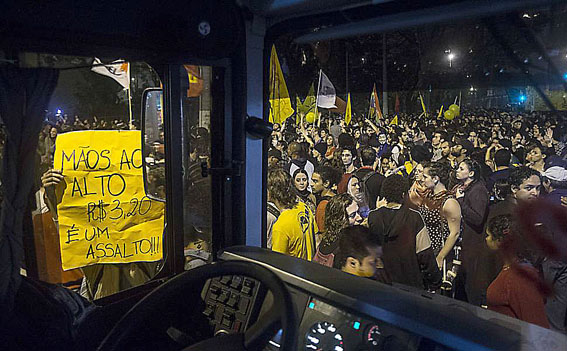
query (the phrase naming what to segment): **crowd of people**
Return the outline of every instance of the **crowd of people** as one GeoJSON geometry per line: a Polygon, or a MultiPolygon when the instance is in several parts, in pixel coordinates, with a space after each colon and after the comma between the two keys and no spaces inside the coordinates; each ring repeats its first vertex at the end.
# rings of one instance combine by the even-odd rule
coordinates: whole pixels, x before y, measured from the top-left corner
{"type": "Polygon", "coordinates": [[[567,200],[567,127],[563,114],[542,112],[507,112],[491,110],[462,111],[453,121],[422,115],[405,115],[377,118],[354,117],[347,125],[342,117],[322,116],[315,123],[296,122],[294,117],[274,126],[268,154],[268,182],[267,244],[272,250],[390,284],[402,284],[446,295],[548,328],[567,333],[567,228],[564,222],[567,200]]]}

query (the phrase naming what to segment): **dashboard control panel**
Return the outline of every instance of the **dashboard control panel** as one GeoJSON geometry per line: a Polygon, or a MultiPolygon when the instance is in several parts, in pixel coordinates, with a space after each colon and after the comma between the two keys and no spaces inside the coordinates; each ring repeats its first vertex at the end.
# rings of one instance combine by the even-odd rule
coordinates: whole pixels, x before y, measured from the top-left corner
{"type": "Polygon", "coordinates": [[[245,330],[250,322],[255,320],[265,295],[265,291],[257,281],[248,277],[230,275],[214,278],[209,280],[204,290],[204,295],[205,307],[203,314],[208,318],[215,329],[215,335],[221,333],[227,333],[240,332],[245,330]]]}
{"type": "Polygon", "coordinates": [[[358,350],[418,350],[420,338],[382,322],[374,321],[347,312],[311,296],[305,310],[299,330],[300,334],[299,349],[309,351],[330,350],[335,351],[358,350]]]}

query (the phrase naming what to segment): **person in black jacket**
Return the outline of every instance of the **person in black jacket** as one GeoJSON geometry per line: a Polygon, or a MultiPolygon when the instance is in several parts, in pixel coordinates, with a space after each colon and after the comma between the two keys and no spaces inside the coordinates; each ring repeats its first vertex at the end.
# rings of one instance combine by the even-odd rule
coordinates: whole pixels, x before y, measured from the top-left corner
{"type": "Polygon", "coordinates": [[[489,194],[484,184],[480,179],[480,167],[478,163],[469,159],[465,159],[459,163],[456,173],[456,178],[459,183],[455,187],[455,195],[461,207],[462,219],[462,266],[459,274],[456,279],[456,297],[475,305],[482,305],[485,294],[484,287],[482,283],[485,270],[481,268],[482,263],[482,259],[488,250],[485,241],[484,228],[488,214],[489,198],[489,194]]]}
{"type": "Polygon", "coordinates": [[[370,212],[369,217],[369,225],[371,233],[377,237],[383,249],[383,257],[384,269],[393,282],[399,283],[427,290],[437,290],[441,284],[441,273],[436,262],[428,231],[420,214],[403,203],[408,189],[408,184],[402,176],[395,174],[387,177],[383,182],[381,192],[385,200],[385,205],[370,212]]]}

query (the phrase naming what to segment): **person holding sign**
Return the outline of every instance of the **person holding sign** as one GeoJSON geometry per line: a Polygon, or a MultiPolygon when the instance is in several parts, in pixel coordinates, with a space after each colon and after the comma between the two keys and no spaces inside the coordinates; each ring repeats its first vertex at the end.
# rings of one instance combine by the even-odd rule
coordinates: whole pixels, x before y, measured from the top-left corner
{"type": "Polygon", "coordinates": [[[91,300],[110,295],[124,289],[141,284],[153,277],[159,268],[159,262],[162,258],[164,207],[162,203],[149,199],[144,192],[139,131],[83,131],[58,135],[53,164],[60,170],[50,169],[42,177],[42,183],[48,190],[48,203],[54,214],[59,232],[63,270],[81,268],[85,276],[81,290],[83,295],[91,300]]]}

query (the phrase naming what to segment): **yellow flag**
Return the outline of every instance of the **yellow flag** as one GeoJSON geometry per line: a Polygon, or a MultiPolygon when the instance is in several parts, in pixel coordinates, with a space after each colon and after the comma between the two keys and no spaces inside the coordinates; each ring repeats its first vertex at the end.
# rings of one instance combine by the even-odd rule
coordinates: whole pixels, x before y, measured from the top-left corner
{"type": "Polygon", "coordinates": [[[347,103],[345,115],[345,124],[348,125],[350,124],[352,117],[351,106],[351,102],[350,93],[348,93],[347,98],[347,103]]]}
{"type": "Polygon", "coordinates": [[[296,125],[299,125],[300,123],[300,113],[302,113],[303,104],[302,103],[299,97],[299,96],[296,95],[296,125]]]}
{"type": "Polygon", "coordinates": [[[423,99],[423,98],[420,93],[419,97],[421,102],[422,110],[423,108],[423,114],[426,116],[424,117],[428,117],[423,99]]]}
{"type": "Polygon", "coordinates": [[[310,87],[309,91],[304,101],[303,106],[304,111],[305,115],[305,121],[312,123],[316,120],[317,116],[316,98],[314,88],[314,84],[312,83],[310,87]]]}
{"type": "Polygon", "coordinates": [[[274,45],[273,44],[271,51],[269,80],[270,84],[270,96],[269,94],[270,108],[269,121],[272,123],[281,123],[294,113],[288,91],[274,45]]]}
{"type": "Polygon", "coordinates": [[[441,117],[443,113],[444,106],[442,105],[439,111],[439,113],[437,119],[441,118],[441,117]]]}
{"type": "Polygon", "coordinates": [[[390,125],[394,125],[398,126],[398,116],[396,115],[391,121],[389,124],[390,125]]]}

